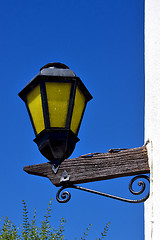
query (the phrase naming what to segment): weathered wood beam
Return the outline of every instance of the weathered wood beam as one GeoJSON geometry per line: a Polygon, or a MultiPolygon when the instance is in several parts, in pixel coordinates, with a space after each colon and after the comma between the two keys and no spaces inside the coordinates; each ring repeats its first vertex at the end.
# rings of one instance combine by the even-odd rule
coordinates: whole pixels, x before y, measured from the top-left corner
{"type": "Polygon", "coordinates": [[[85,155],[72,159],[67,159],[63,161],[58,170],[57,174],[53,173],[50,163],[45,163],[34,165],[24,167],[24,171],[30,174],[35,175],[46,177],[56,186],[60,186],[60,179],[65,169],[70,177],[70,182],[74,184],[92,182],[94,181],[105,180],[119,177],[130,176],[138,174],[142,174],[149,173],[149,169],[147,151],[146,146],[141,147],[132,149],[128,149],[117,152],[100,153],[85,155]]]}

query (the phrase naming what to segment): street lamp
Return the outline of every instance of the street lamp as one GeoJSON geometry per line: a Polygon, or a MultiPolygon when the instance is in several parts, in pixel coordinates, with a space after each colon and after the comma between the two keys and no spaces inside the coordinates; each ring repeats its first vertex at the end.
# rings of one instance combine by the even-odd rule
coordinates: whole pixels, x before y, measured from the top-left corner
{"type": "Polygon", "coordinates": [[[79,140],[77,137],[87,102],[93,98],[79,77],[76,76],[74,72],[65,65],[61,63],[49,63],[41,68],[39,73],[30,81],[18,95],[25,102],[36,137],[34,140],[43,156],[47,158],[52,164],[52,170],[56,173],[61,162],[72,154],[76,144],[79,140]]]}
{"type": "Polygon", "coordinates": [[[67,159],[72,153],[76,144],[79,140],[77,136],[86,106],[87,102],[93,98],[80,79],[75,73],[62,63],[49,63],[40,69],[40,71],[24,88],[19,94],[20,98],[25,102],[36,137],[34,140],[43,156],[44,156],[51,162],[47,163],[37,164],[24,167],[24,171],[30,174],[46,177],[56,186],[61,186],[56,195],[57,200],[62,203],[70,201],[71,194],[67,191],[61,192],[67,188],[72,188],[126,202],[133,203],[139,203],[144,201],[149,197],[149,193],[140,199],[128,199],[89,189],[74,184],[76,184],[111,179],[119,177],[132,176],[138,174],[130,181],[129,188],[130,192],[135,195],[140,195],[145,192],[146,185],[144,181],[139,181],[138,184],[141,188],[138,192],[133,190],[133,185],[136,180],[143,179],[149,183],[149,177],[141,174],[150,173],[148,161],[147,147],[148,141],[143,147],[132,149],[110,149],[108,153],[93,153],[82,155],[80,157],[72,159],[67,159]],[[64,159],[65,161],[61,164],[64,159]]]}

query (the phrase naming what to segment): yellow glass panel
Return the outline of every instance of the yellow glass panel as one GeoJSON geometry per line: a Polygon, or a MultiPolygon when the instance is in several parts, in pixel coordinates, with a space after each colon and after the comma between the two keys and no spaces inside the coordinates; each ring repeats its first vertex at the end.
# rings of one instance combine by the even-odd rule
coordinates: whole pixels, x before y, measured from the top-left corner
{"type": "Polygon", "coordinates": [[[70,96],[71,87],[71,83],[55,82],[46,82],[46,89],[48,102],[48,106],[50,119],[50,123],[51,127],[65,127],[68,108],[70,96]]]}
{"type": "Polygon", "coordinates": [[[38,84],[34,89],[30,91],[26,97],[28,106],[32,117],[33,121],[37,134],[41,132],[45,128],[44,123],[43,113],[42,104],[40,89],[40,87],[38,84]]]}
{"type": "Polygon", "coordinates": [[[84,96],[78,87],[77,86],[76,91],[75,100],[74,105],[72,118],[71,123],[71,130],[76,134],[78,129],[81,118],[85,105],[85,98],[84,96]]]}

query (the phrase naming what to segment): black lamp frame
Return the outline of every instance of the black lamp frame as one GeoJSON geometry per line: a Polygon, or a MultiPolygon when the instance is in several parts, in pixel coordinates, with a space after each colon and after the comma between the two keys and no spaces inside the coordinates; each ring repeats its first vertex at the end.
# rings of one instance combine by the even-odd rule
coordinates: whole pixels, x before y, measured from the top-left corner
{"type": "Polygon", "coordinates": [[[56,76],[52,76],[38,75],[37,77],[29,82],[22,91],[18,94],[21,99],[25,102],[28,112],[34,131],[35,135],[38,136],[33,121],[30,111],[27,105],[26,95],[34,88],[38,85],[40,85],[40,89],[42,102],[42,106],[44,119],[45,129],[51,129],[50,125],[49,114],[47,96],[45,84],[45,82],[71,83],[72,84],[68,109],[65,128],[62,128],[69,130],[70,128],[71,120],[73,111],[75,95],[76,90],[76,86],[78,86],[81,91],[84,95],[86,100],[85,105],[77,131],[75,135],[77,136],[79,131],[79,130],[86,106],[87,102],[91,100],[92,98],[91,94],[89,92],[79,77],[70,77],[56,76]]]}
{"type": "Polygon", "coordinates": [[[93,98],[79,77],[52,76],[44,75],[38,75],[30,81],[18,95],[25,103],[32,125],[36,137],[34,141],[38,146],[41,153],[49,160],[54,163],[56,169],[60,162],[69,157],[72,153],[74,149],[76,144],[79,140],[77,136],[79,131],[80,126],[82,121],[85,109],[88,101],[89,101],[93,98]],[[66,119],[66,123],[64,128],[51,127],[50,122],[47,96],[45,82],[71,83],[71,89],[69,102],[67,115],[66,119]],[[38,134],[34,125],[33,119],[27,104],[26,96],[35,86],[40,85],[40,90],[42,102],[42,105],[44,120],[45,129],[38,134]],[[76,133],[73,133],[70,128],[73,111],[75,96],[77,85],[85,97],[85,104],[78,128],[76,133]],[[57,153],[61,155],[63,151],[65,152],[63,157],[54,156],[53,147],[56,148],[57,153]],[[62,148],[58,148],[61,144],[62,148]]]}

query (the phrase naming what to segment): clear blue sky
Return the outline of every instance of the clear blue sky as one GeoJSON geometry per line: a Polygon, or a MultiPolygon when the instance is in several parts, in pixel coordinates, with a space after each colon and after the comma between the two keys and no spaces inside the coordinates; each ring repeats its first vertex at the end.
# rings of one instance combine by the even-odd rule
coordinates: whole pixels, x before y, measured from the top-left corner
{"type": "MultiPolygon", "coordinates": [[[[47,162],[39,152],[36,145],[33,141],[34,135],[24,104],[17,94],[32,77],[38,73],[40,68],[47,63],[59,61],[69,66],[83,81],[93,96],[93,100],[88,104],[79,134],[80,141],[77,145],[72,157],[76,157],[91,152],[106,152],[111,148],[126,148],[142,146],[144,142],[144,19],[144,0],[67,0],[42,0],[13,0],[1,1],[0,14],[0,27],[1,31],[0,48],[0,64],[1,92],[0,96],[1,108],[1,115],[0,122],[1,130],[0,147],[1,151],[0,188],[1,193],[0,216],[7,216],[19,226],[22,218],[22,199],[26,200],[31,216],[35,207],[39,218],[43,216],[51,198],[53,198],[53,222],[58,226],[58,220],[63,217],[67,220],[66,227],[66,239],[71,240],[82,235],[89,223],[93,225],[87,240],[95,240],[107,222],[111,222],[107,240],[143,240],[144,231],[143,226],[144,204],[135,205],[124,203],[83,192],[72,190],[72,198],[69,203],[63,205],[56,202],[55,196],[58,189],[47,179],[26,174],[23,170],[23,166],[47,162]]],[[[83,186],[121,196],[129,197],[128,185],[130,177],[87,184],[83,186]]]]}

